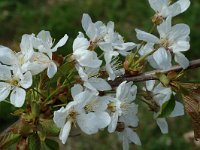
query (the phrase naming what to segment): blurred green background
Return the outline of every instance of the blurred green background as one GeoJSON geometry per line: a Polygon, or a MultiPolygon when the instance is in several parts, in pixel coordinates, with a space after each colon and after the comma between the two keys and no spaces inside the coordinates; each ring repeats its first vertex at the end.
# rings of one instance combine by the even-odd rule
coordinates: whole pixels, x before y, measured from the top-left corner
{"type": "MultiPolygon", "coordinates": [[[[130,41],[137,42],[134,29],[139,28],[148,31],[152,26],[150,17],[154,14],[149,5],[147,0],[0,0],[0,44],[10,47],[14,50],[18,50],[22,34],[29,33],[27,34],[33,33],[37,34],[41,30],[49,30],[55,39],[60,39],[66,32],[70,38],[65,47],[59,53],[66,54],[71,52],[73,39],[77,36],[78,31],[82,31],[81,23],[82,13],[89,13],[93,20],[94,21],[100,20],[106,23],[111,20],[115,22],[116,30],[123,35],[126,41],[130,41]]],[[[139,111],[140,120],[140,124],[138,128],[138,133],[144,146],[131,146],[131,150],[133,147],[137,150],[197,150],[198,148],[191,144],[186,142],[183,137],[184,134],[192,129],[191,120],[186,116],[174,119],[168,119],[170,131],[168,135],[162,135],[152,119],[152,115],[145,106],[139,111]]],[[[116,135],[109,135],[105,132],[101,132],[100,134],[91,136],[82,135],[74,138],[70,138],[67,145],[67,149],[71,150],[85,150],[89,149],[102,150],[110,150],[108,149],[118,150],[122,149],[121,145],[118,141],[116,135]]],[[[191,49],[186,55],[191,59],[195,59],[200,58],[200,0],[192,0],[192,4],[188,11],[175,18],[173,23],[187,23],[191,28],[191,49]]],[[[13,117],[11,114],[15,108],[4,102],[0,103],[0,131],[2,130],[17,118],[13,117]]],[[[198,81],[200,73],[199,69],[188,72],[187,77],[192,81],[198,81]]]]}

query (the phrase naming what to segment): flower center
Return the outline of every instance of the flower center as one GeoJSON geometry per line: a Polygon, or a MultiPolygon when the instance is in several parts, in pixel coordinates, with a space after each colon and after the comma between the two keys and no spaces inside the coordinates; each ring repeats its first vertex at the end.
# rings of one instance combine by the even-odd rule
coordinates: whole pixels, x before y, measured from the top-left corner
{"type": "Polygon", "coordinates": [[[157,25],[159,25],[163,22],[164,18],[158,11],[152,18],[152,22],[157,25]]]}
{"type": "Polygon", "coordinates": [[[40,56],[35,56],[33,59],[33,61],[39,63],[40,64],[44,64],[42,65],[46,64],[46,65],[52,62],[51,61],[51,60],[46,59],[42,58],[38,57],[40,56]]]}
{"type": "Polygon", "coordinates": [[[162,38],[160,42],[160,45],[167,49],[168,49],[170,45],[171,45],[169,40],[166,38],[162,38]]]}
{"type": "Polygon", "coordinates": [[[14,86],[16,86],[14,87],[19,86],[19,81],[15,79],[13,79],[9,81],[10,85],[14,86]]]}
{"type": "Polygon", "coordinates": [[[127,109],[128,107],[128,105],[124,102],[123,101],[120,105],[121,108],[123,109],[127,109]]]}
{"type": "Polygon", "coordinates": [[[115,112],[116,110],[116,106],[114,102],[110,102],[108,105],[108,110],[112,111],[110,112],[115,112]]]}
{"type": "Polygon", "coordinates": [[[68,118],[70,120],[74,123],[76,120],[76,118],[78,114],[75,110],[71,110],[69,113],[68,118]]]}
{"type": "Polygon", "coordinates": [[[87,104],[84,108],[84,109],[88,114],[88,112],[92,112],[93,110],[93,108],[91,104],[87,104]]]}

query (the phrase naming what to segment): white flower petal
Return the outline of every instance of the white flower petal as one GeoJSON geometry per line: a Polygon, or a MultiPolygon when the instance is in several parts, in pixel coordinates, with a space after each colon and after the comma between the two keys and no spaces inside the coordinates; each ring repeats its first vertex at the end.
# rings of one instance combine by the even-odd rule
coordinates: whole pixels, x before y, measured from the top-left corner
{"type": "Polygon", "coordinates": [[[119,53],[123,56],[128,56],[126,55],[130,52],[127,52],[133,49],[137,46],[135,43],[131,42],[126,42],[128,43],[122,43],[115,46],[113,47],[118,50],[119,53]]]}
{"type": "Polygon", "coordinates": [[[129,109],[125,111],[127,112],[121,114],[123,115],[119,117],[120,122],[125,122],[126,124],[126,125],[134,127],[137,127],[138,125],[139,120],[137,116],[136,115],[138,111],[138,106],[133,103],[129,104],[129,109]]]}
{"type": "Polygon", "coordinates": [[[103,61],[99,60],[96,53],[92,51],[79,49],[78,50],[74,52],[74,55],[77,61],[78,61],[81,66],[95,68],[99,68],[97,67],[101,66],[102,62],[103,61]]]}
{"type": "Polygon", "coordinates": [[[157,25],[157,29],[160,35],[160,37],[166,37],[164,36],[168,35],[169,31],[170,33],[171,27],[171,22],[172,18],[170,17],[168,17],[163,23],[158,26],[157,25]]]}
{"type": "Polygon", "coordinates": [[[33,52],[34,52],[32,43],[33,39],[33,35],[24,34],[22,37],[21,43],[20,44],[20,48],[22,53],[27,60],[31,58],[33,54],[33,52]]]}
{"type": "Polygon", "coordinates": [[[28,63],[26,67],[27,68],[25,69],[30,71],[32,75],[36,75],[40,73],[46,69],[47,67],[44,63],[43,65],[38,63],[33,62],[35,63],[28,63]]]}
{"type": "Polygon", "coordinates": [[[142,56],[152,51],[153,49],[154,43],[147,43],[146,45],[142,46],[140,50],[139,49],[139,54],[142,56]]]}
{"type": "Polygon", "coordinates": [[[151,7],[155,12],[160,12],[162,10],[163,6],[167,6],[168,4],[168,0],[148,0],[151,7]]]}
{"type": "Polygon", "coordinates": [[[138,29],[135,29],[137,38],[140,40],[152,43],[158,43],[159,41],[159,39],[155,36],[151,34],[138,29]]]}
{"type": "Polygon", "coordinates": [[[47,67],[48,69],[49,64],[51,61],[48,56],[47,56],[43,53],[39,52],[35,52],[32,57],[30,61],[30,63],[28,63],[27,68],[30,72],[31,70],[32,75],[36,75],[40,73],[46,69],[47,67]]]}
{"type": "Polygon", "coordinates": [[[26,72],[23,76],[23,78],[19,81],[21,82],[19,82],[22,87],[26,89],[30,87],[32,84],[32,75],[30,71],[26,72]]]}
{"type": "Polygon", "coordinates": [[[108,104],[110,100],[110,99],[114,99],[109,96],[100,96],[102,97],[98,97],[98,98],[93,106],[93,110],[96,112],[102,112],[107,110],[108,104]]]}
{"type": "Polygon", "coordinates": [[[0,65],[0,80],[5,80],[3,81],[10,80],[11,80],[11,68],[9,68],[9,67],[4,65],[0,65]]]}
{"type": "Polygon", "coordinates": [[[171,60],[170,56],[164,48],[159,48],[155,53],[154,51],[153,57],[157,64],[158,64],[160,70],[161,69],[169,69],[171,66],[171,60]]]}
{"type": "Polygon", "coordinates": [[[101,91],[107,91],[112,89],[110,85],[109,86],[108,81],[107,83],[104,79],[100,78],[95,78],[93,77],[88,80],[88,81],[96,90],[101,91]]]}
{"type": "Polygon", "coordinates": [[[126,128],[126,130],[127,136],[129,140],[137,145],[141,145],[141,142],[139,137],[136,132],[135,132],[131,129],[130,128],[126,128]]]}
{"type": "Polygon", "coordinates": [[[98,129],[102,129],[106,127],[110,124],[111,120],[111,119],[108,113],[106,112],[95,112],[96,118],[96,122],[98,129]]]}
{"type": "Polygon", "coordinates": [[[99,44],[100,49],[104,51],[105,52],[113,51],[113,49],[111,43],[107,43],[104,42],[100,43],[99,44]]]}
{"type": "Polygon", "coordinates": [[[26,91],[25,90],[21,88],[15,87],[11,93],[10,99],[11,103],[12,104],[16,107],[22,107],[25,101],[26,93],[26,91]]]}
{"type": "Polygon", "coordinates": [[[123,150],[129,150],[129,140],[124,134],[122,138],[123,142],[123,146],[122,144],[123,147],[123,150]]]}
{"type": "Polygon", "coordinates": [[[47,74],[49,78],[51,78],[56,74],[57,70],[57,65],[52,61],[49,65],[47,70],[47,74]]]}
{"type": "Polygon", "coordinates": [[[153,89],[155,84],[155,80],[148,80],[150,81],[146,81],[146,87],[148,91],[152,91],[153,89]]]}
{"type": "Polygon", "coordinates": [[[95,25],[96,24],[91,23],[90,25],[89,23],[89,26],[86,32],[86,33],[90,39],[94,42],[97,42],[95,41],[98,35],[98,31],[95,25]]]}
{"type": "Polygon", "coordinates": [[[83,87],[79,84],[75,84],[71,89],[71,93],[73,98],[77,95],[81,93],[82,91],[83,93],[83,87]]]}
{"type": "Polygon", "coordinates": [[[176,2],[176,3],[173,4],[168,7],[168,9],[170,16],[174,17],[180,14],[181,12],[181,8],[180,4],[176,2]]]}
{"type": "Polygon", "coordinates": [[[131,84],[134,84],[131,82],[126,83],[126,81],[125,81],[121,83],[118,87],[116,91],[116,98],[121,101],[123,101],[127,103],[129,103],[135,100],[137,91],[137,86],[131,84]]]}
{"type": "MultiPolygon", "coordinates": [[[[84,91],[80,93],[74,97],[74,101],[78,103],[83,102],[84,104],[87,103],[88,99],[89,101],[90,99],[93,95],[94,94],[90,91],[84,91]]],[[[83,106],[84,108],[84,105],[83,106]]]]}
{"type": "MultiPolygon", "coordinates": [[[[112,64],[111,63],[113,57],[116,57],[120,54],[118,52],[114,51],[109,51],[104,53],[104,58],[106,62],[107,67],[112,64]]],[[[108,70],[107,69],[107,71],[108,71],[108,70]]]]}
{"type": "Polygon", "coordinates": [[[110,21],[107,23],[107,29],[109,33],[113,33],[114,31],[114,22],[110,21]]]}
{"type": "Polygon", "coordinates": [[[169,40],[171,41],[175,41],[182,40],[184,39],[185,41],[188,37],[190,33],[190,27],[188,25],[184,24],[178,24],[174,25],[171,29],[171,30],[169,34],[169,40]]]}
{"type": "Polygon", "coordinates": [[[65,42],[66,43],[68,39],[68,35],[66,34],[65,33],[64,37],[59,40],[59,41],[52,50],[52,52],[58,51],[57,50],[58,48],[63,46],[64,44],[65,46],[65,42]]]}
{"type": "Polygon", "coordinates": [[[0,82],[0,101],[2,101],[6,99],[9,95],[10,93],[11,87],[8,83],[0,82]]]}
{"type": "MultiPolygon", "coordinates": [[[[188,9],[191,3],[190,0],[178,0],[176,3],[180,5],[181,9],[181,13],[182,13],[188,9]]],[[[177,15],[178,15],[178,14],[177,13],[177,15]]]]}
{"type": "Polygon", "coordinates": [[[82,26],[85,32],[86,32],[89,26],[92,22],[91,17],[87,14],[83,14],[82,20],[81,23],[82,21],[82,26]]]}
{"type": "Polygon", "coordinates": [[[66,109],[63,107],[60,108],[60,109],[54,112],[54,115],[53,120],[57,126],[58,127],[60,128],[64,126],[66,121],[67,115],[67,109],[66,109]]]}
{"type": "Polygon", "coordinates": [[[98,121],[95,114],[93,113],[90,113],[86,114],[80,114],[77,119],[77,122],[82,131],[89,135],[93,134],[98,132],[98,127],[95,125],[99,122],[98,121]]]}
{"type": "Polygon", "coordinates": [[[93,88],[92,84],[89,83],[91,82],[86,81],[86,83],[85,81],[83,85],[85,85],[83,86],[90,90],[94,93],[96,94],[94,95],[98,95],[99,94],[98,90],[94,87],[93,88]]]}
{"type": "Polygon", "coordinates": [[[182,103],[176,101],[175,107],[173,111],[172,112],[169,117],[175,117],[184,115],[184,107],[182,103]]]}
{"type": "Polygon", "coordinates": [[[14,65],[18,64],[18,61],[16,56],[14,52],[10,49],[6,47],[2,46],[0,46],[0,62],[7,65],[14,65]]]}
{"type": "Polygon", "coordinates": [[[153,57],[152,55],[147,58],[147,59],[149,63],[151,66],[152,67],[156,69],[160,69],[159,65],[157,63],[153,57]]]}
{"type": "MultiPolygon", "coordinates": [[[[124,99],[124,94],[126,97],[127,93],[125,95],[124,92],[127,92],[127,88],[125,91],[127,81],[122,82],[117,88],[116,93],[116,98],[120,100],[124,99]]],[[[130,84],[129,87],[130,89],[130,84]]]]}
{"type": "Polygon", "coordinates": [[[113,81],[116,77],[116,75],[114,71],[109,63],[107,63],[106,66],[106,70],[109,76],[108,80],[112,80],[113,81]]]}
{"type": "Polygon", "coordinates": [[[74,39],[73,46],[73,51],[75,51],[79,49],[87,50],[89,48],[90,44],[88,40],[84,37],[83,33],[79,32],[79,34],[75,40],[74,39]]]}
{"type": "Polygon", "coordinates": [[[38,38],[44,42],[44,43],[48,43],[49,47],[51,47],[53,45],[52,40],[52,39],[51,35],[49,31],[45,31],[43,30],[39,32],[37,36],[37,38],[38,38]]]}
{"type": "Polygon", "coordinates": [[[108,127],[108,132],[110,133],[114,132],[117,126],[118,118],[118,112],[116,112],[112,114],[111,117],[111,121],[108,127]]]}
{"type": "Polygon", "coordinates": [[[175,61],[184,69],[186,69],[189,65],[189,60],[183,55],[185,54],[179,53],[175,53],[175,61]]]}
{"type": "Polygon", "coordinates": [[[71,123],[72,122],[68,121],[67,122],[63,127],[60,132],[59,137],[59,139],[63,142],[61,143],[65,144],[68,138],[71,128],[71,123]]]}
{"type": "Polygon", "coordinates": [[[162,133],[164,134],[168,133],[168,124],[165,118],[157,118],[156,120],[157,124],[159,127],[162,133]]]}

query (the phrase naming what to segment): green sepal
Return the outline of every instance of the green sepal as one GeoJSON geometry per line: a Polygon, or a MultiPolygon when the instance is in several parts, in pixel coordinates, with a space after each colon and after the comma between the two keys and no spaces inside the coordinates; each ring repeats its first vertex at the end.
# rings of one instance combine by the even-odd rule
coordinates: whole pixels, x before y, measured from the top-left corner
{"type": "Polygon", "coordinates": [[[40,150],[41,148],[40,139],[38,135],[39,134],[33,134],[29,136],[28,139],[28,150],[40,150]]]}
{"type": "Polygon", "coordinates": [[[39,124],[39,129],[42,134],[42,135],[51,136],[58,136],[59,134],[60,129],[59,129],[53,121],[53,120],[44,119],[40,119],[39,124]]]}
{"type": "Polygon", "coordinates": [[[41,149],[44,150],[59,150],[59,144],[55,141],[50,139],[46,139],[45,141],[41,143],[41,149]]]}
{"type": "Polygon", "coordinates": [[[156,75],[162,84],[167,87],[169,85],[170,81],[170,80],[165,74],[161,73],[156,73],[156,75]]]}

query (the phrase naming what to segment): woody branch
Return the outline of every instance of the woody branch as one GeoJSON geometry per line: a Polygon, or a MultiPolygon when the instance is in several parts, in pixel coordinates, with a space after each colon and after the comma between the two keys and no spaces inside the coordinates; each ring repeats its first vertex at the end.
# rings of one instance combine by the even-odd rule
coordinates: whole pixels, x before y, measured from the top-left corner
{"type": "MultiPolygon", "coordinates": [[[[183,70],[181,66],[180,65],[176,65],[167,70],[155,70],[143,73],[144,74],[140,74],[136,76],[125,76],[127,75],[118,78],[113,81],[111,81],[109,82],[111,86],[117,86],[124,81],[130,81],[137,82],[151,80],[158,80],[158,77],[156,77],[156,73],[164,73],[173,72],[171,71],[177,72],[183,70]]],[[[186,70],[193,69],[200,67],[200,59],[198,59],[190,61],[190,65],[189,66],[186,70]]]]}

